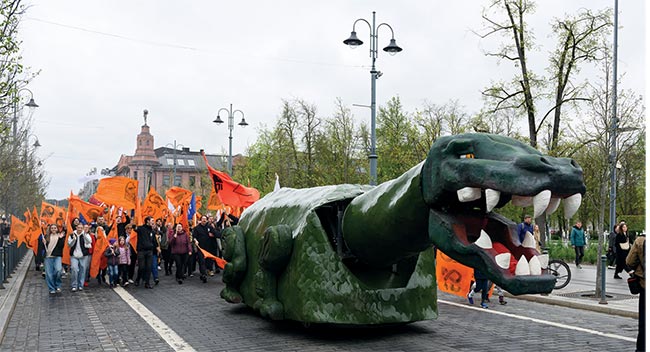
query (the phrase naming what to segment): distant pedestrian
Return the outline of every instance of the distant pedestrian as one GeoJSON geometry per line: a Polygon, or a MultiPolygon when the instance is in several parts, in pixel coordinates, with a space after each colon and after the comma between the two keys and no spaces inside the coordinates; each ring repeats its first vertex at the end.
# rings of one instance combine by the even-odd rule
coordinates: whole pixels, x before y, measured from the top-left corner
{"type": "Polygon", "coordinates": [[[576,257],[575,258],[576,267],[579,269],[583,269],[580,264],[584,255],[585,240],[585,236],[581,221],[577,221],[571,230],[570,235],[570,242],[574,249],[576,257]]]}
{"type": "Polygon", "coordinates": [[[152,273],[153,258],[153,254],[157,249],[154,230],[154,221],[152,217],[147,216],[144,221],[144,225],[137,226],[136,230],[137,236],[137,247],[138,269],[138,276],[135,283],[138,287],[140,280],[144,281],[144,288],[153,288],[150,282],[150,278],[152,273]]]}
{"type": "Polygon", "coordinates": [[[174,258],[176,269],[176,279],[178,284],[182,284],[185,277],[185,267],[188,260],[188,256],[192,254],[192,248],[189,237],[181,224],[177,224],[176,229],[172,236],[169,239],[169,245],[171,249],[171,253],[174,258]]]}
{"type": "Polygon", "coordinates": [[[487,301],[488,303],[488,280],[487,276],[478,270],[474,268],[474,273],[475,283],[471,286],[470,290],[467,295],[468,300],[469,304],[474,305],[474,293],[481,292],[481,308],[488,308],[487,301]]]}
{"type": "Polygon", "coordinates": [[[517,227],[517,231],[518,237],[521,243],[523,243],[527,232],[533,234],[534,231],[531,224],[532,222],[532,217],[529,215],[525,215],[524,218],[523,222],[518,225],[517,227]]]}
{"type": "Polygon", "coordinates": [[[57,225],[54,224],[49,226],[43,239],[45,250],[45,255],[44,264],[46,277],[46,281],[50,294],[61,292],[62,258],[65,241],[65,234],[58,231],[57,225]]]}
{"type": "Polygon", "coordinates": [[[623,279],[619,275],[622,271],[627,269],[626,262],[626,258],[629,252],[630,248],[629,236],[628,235],[627,226],[623,221],[619,225],[619,232],[616,237],[616,267],[614,277],[616,279],[623,279]]]}
{"type": "Polygon", "coordinates": [[[608,241],[607,262],[608,268],[614,269],[616,264],[616,237],[620,230],[618,224],[616,224],[613,230],[608,236],[608,241]]]}
{"type": "Polygon", "coordinates": [[[533,228],[534,228],[533,234],[534,240],[535,238],[535,243],[537,251],[541,254],[542,252],[540,245],[541,241],[541,235],[539,225],[535,224],[533,228]]]}
{"type": "Polygon", "coordinates": [[[636,344],[636,351],[645,351],[645,318],[646,314],[645,301],[645,234],[643,233],[637,237],[626,259],[626,265],[627,265],[634,270],[634,275],[640,277],[641,291],[639,297],[639,315],[638,332],[636,344]]]}
{"type": "Polygon", "coordinates": [[[171,253],[171,248],[169,245],[169,240],[174,233],[173,223],[171,221],[165,223],[165,233],[163,237],[161,237],[161,249],[165,274],[167,276],[172,274],[173,257],[171,253]]]}

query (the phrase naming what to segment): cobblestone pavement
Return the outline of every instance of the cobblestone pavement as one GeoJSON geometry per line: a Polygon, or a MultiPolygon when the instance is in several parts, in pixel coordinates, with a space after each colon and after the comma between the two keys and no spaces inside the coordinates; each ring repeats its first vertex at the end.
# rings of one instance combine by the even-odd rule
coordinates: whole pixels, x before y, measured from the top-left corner
{"type": "MultiPolygon", "coordinates": [[[[462,298],[440,293],[439,316],[437,320],[404,325],[370,328],[346,328],[327,326],[310,326],[289,322],[271,322],[261,318],[243,305],[231,305],[217,297],[223,285],[218,274],[203,285],[197,277],[186,280],[185,284],[179,285],[169,276],[161,276],[161,283],[152,290],[130,286],[127,291],[178,334],[196,351],[472,351],[516,351],[533,350],[556,351],[634,351],[634,342],[569,329],[563,326],[574,326],[635,339],[638,324],[635,319],[514,299],[503,307],[495,303],[487,310],[470,309],[462,298]],[[489,313],[495,311],[556,322],[561,326],[552,326],[489,313]]],[[[68,351],[109,350],[118,351],[137,350],[166,351],[171,349],[116,293],[105,287],[97,287],[95,282],[83,292],[71,293],[68,289],[55,297],[49,297],[44,282],[36,272],[30,271],[5,337],[0,346],[0,351],[30,350],[51,351],[68,351]]]]}

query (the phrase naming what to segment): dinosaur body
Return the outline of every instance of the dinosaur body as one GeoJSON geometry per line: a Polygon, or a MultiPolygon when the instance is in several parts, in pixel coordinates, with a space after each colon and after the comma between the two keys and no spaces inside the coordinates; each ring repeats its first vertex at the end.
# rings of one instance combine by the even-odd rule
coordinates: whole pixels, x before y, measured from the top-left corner
{"type": "Polygon", "coordinates": [[[434,245],[456,260],[485,272],[493,281],[513,294],[551,292],[555,279],[550,275],[541,275],[540,262],[545,260],[528,242],[520,243],[515,233],[515,224],[491,211],[509,202],[534,203],[536,212],[551,210],[558,205],[553,199],[568,199],[569,212],[578,210],[572,198],[585,192],[581,169],[570,160],[546,157],[522,143],[501,136],[477,134],[439,138],[434,145],[425,162],[415,166],[400,177],[377,186],[342,185],[300,189],[283,188],[266,196],[245,211],[238,225],[225,231],[226,257],[230,262],[225,268],[223,298],[234,303],[243,302],[271,319],[288,319],[309,323],[366,324],[402,323],[437,318],[434,245]],[[497,253],[492,246],[493,241],[507,247],[507,253],[497,253]],[[518,264],[510,264],[513,257],[518,264]]]}

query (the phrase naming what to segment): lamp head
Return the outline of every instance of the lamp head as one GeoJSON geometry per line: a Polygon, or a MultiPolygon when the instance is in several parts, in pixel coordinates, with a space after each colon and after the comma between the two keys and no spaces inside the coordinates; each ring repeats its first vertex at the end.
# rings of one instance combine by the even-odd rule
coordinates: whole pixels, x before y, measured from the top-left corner
{"type": "Polygon", "coordinates": [[[220,124],[224,122],[225,121],[221,120],[219,114],[216,119],[212,121],[215,123],[220,124]]]}
{"type": "Polygon", "coordinates": [[[241,122],[237,125],[243,126],[241,127],[246,127],[248,124],[242,116],[242,118],[241,122]]]}
{"type": "Polygon", "coordinates": [[[40,106],[36,104],[33,98],[30,98],[30,100],[26,105],[27,107],[34,108],[38,107],[40,106]]]}
{"type": "Polygon", "coordinates": [[[33,147],[37,148],[42,146],[40,145],[42,144],[40,144],[38,139],[37,138],[33,145],[33,147]]]}
{"type": "Polygon", "coordinates": [[[391,39],[389,45],[382,49],[384,50],[384,51],[389,53],[390,55],[394,55],[397,53],[402,51],[403,49],[397,45],[395,39],[391,39]]]}
{"type": "Polygon", "coordinates": [[[350,37],[347,39],[342,42],[352,48],[355,48],[363,44],[363,40],[362,42],[357,36],[355,31],[352,31],[350,37]]]}

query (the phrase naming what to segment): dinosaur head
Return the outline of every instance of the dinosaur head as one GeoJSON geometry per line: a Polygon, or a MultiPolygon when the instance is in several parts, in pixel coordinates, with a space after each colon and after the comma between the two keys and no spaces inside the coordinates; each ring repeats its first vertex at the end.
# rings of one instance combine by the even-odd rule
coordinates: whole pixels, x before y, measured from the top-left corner
{"type": "Polygon", "coordinates": [[[509,202],[522,207],[533,206],[535,218],[545,213],[551,214],[563,202],[565,217],[571,217],[577,210],[586,188],[583,181],[583,170],[571,159],[545,156],[533,148],[519,141],[503,136],[487,134],[465,134],[439,138],[432,147],[422,170],[422,185],[423,197],[429,208],[429,235],[435,245],[447,255],[458,261],[481,271],[499,286],[514,294],[551,292],[555,283],[555,276],[541,273],[548,261],[548,256],[540,254],[536,249],[532,234],[526,234],[524,241],[519,240],[515,223],[494,212],[509,202]]]}

